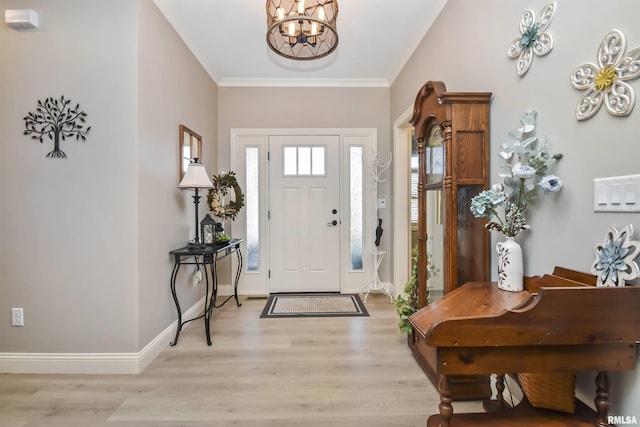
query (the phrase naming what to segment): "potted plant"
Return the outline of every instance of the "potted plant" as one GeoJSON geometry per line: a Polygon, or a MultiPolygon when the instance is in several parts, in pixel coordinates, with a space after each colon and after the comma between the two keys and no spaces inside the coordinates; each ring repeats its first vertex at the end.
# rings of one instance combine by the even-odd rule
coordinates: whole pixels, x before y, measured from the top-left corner
{"type": "MultiPolygon", "coordinates": [[[[417,246],[412,249],[412,273],[411,280],[405,284],[404,290],[403,294],[398,295],[394,302],[397,312],[400,318],[398,328],[400,333],[407,333],[408,337],[412,335],[412,327],[408,320],[410,316],[418,310],[418,287],[417,283],[418,279],[417,246]]],[[[439,274],[439,270],[431,261],[431,254],[427,251],[427,260],[426,267],[427,279],[435,277],[439,274]]],[[[431,302],[429,295],[429,287],[427,287],[427,305],[431,302]]]]}

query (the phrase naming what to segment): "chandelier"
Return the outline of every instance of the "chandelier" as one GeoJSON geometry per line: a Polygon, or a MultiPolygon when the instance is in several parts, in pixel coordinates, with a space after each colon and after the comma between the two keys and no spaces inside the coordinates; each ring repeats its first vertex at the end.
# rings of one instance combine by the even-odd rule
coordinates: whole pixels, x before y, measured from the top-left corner
{"type": "Polygon", "coordinates": [[[266,37],[269,47],[277,54],[290,59],[303,60],[310,60],[324,57],[336,49],[338,42],[338,35],[336,27],[336,20],[338,12],[337,0],[267,0],[266,5],[268,28],[266,37]]]}

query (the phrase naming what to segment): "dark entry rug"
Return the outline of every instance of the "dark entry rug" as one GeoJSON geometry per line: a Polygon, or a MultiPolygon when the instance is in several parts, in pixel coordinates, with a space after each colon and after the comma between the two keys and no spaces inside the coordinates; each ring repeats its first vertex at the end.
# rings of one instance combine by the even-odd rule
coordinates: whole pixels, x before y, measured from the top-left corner
{"type": "Polygon", "coordinates": [[[328,317],[369,316],[368,312],[358,295],[342,294],[275,294],[270,296],[260,317],[265,318],[320,317],[328,317]]]}

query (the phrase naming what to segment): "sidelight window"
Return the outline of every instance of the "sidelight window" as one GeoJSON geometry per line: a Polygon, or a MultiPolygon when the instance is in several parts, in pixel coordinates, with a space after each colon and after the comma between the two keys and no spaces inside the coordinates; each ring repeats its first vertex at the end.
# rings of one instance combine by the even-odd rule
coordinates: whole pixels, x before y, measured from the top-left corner
{"type": "Polygon", "coordinates": [[[351,270],[363,270],[363,197],[364,193],[363,184],[363,146],[350,146],[350,166],[349,170],[350,180],[350,236],[351,270]]]}
{"type": "Polygon", "coordinates": [[[259,271],[260,252],[259,239],[260,235],[259,196],[260,189],[259,182],[259,147],[246,147],[245,152],[246,190],[246,234],[247,256],[247,271],[251,272],[255,272],[259,271]]]}

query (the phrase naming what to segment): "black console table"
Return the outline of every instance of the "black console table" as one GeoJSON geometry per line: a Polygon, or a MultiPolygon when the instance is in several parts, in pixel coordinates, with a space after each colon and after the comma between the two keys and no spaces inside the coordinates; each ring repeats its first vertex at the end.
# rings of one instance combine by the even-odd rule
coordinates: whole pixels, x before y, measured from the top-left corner
{"type": "Polygon", "coordinates": [[[242,306],[238,299],[237,290],[239,280],[242,269],[243,260],[240,245],[244,241],[241,239],[231,239],[229,242],[205,246],[201,248],[186,246],[169,252],[174,258],[174,267],[172,272],[170,285],[178,316],[178,324],[175,339],[170,343],[171,347],[176,345],[183,326],[188,323],[203,317],[204,321],[207,344],[211,346],[210,324],[213,308],[220,308],[233,297],[238,307],[242,306]],[[182,313],[176,291],[176,279],[181,265],[201,265],[204,272],[206,286],[204,311],[200,316],[182,321],[182,313]],[[234,282],[234,294],[229,296],[219,304],[216,304],[218,288],[217,269],[217,261],[235,253],[238,261],[234,282]],[[211,276],[211,285],[209,281],[209,272],[211,276]],[[210,267],[207,273],[207,266],[210,267]]]}

